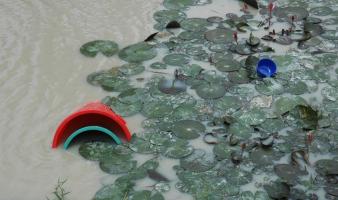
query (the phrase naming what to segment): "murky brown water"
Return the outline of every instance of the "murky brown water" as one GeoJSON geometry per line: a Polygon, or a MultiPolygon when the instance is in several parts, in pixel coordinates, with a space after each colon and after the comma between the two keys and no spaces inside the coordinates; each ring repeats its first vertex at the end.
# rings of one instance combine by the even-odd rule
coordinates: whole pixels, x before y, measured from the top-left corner
{"type": "Polygon", "coordinates": [[[85,42],[96,39],[108,39],[116,41],[122,47],[141,40],[152,32],[153,21],[152,16],[153,12],[158,10],[161,0],[105,0],[100,2],[88,0],[59,0],[55,1],[39,0],[0,0],[0,94],[0,152],[0,199],[13,200],[23,199],[28,200],[44,199],[53,190],[58,178],[68,179],[66,186],[71,192],[69,199],[78,200],[90,199],[100,187],[100,178],[105,176],[96,163],[84,161],[81,157],[74,153],[61,150],[52,150],[50,146],[54,132],[59,122],[72,110],[85,102],[102,98],[106,93],[87,84],[85,80],[88,74],[98,69],[109,68],[120,63],[117,59],[100,56],[94,59],[85,58],[78,51],[79,47],[85,42]]]}
{"type": "MultiPolygon", "coordinates": [[[[103,98],[107,93],[86,83],[86,76],[92,72],[102,69],[108,69],[121,64],[117,57],[107,58],[101,55],[94,58],[86,58],[79,53],[79,48],[83,43],[97,39],[104,39],[116,41],[122,47],[141,41],[154,31],[152,27],[154,23],[152,16],[155,11],[160,9],[160,5],[163,0],[106,0],[98,2],[87,0],[60,0],[56,1],[38,0],[25,1],[21,0],[0,0],[0,65],[1,69],[0,78],[0,132],[0,199],[13,200],[23,199],[28,200],[43,199],[52,192],[58,178],[67,179],[66,188],[72,191],[68,199],[77,200],[91,199],[102,184],[111,183],[116,177],[103,173],[95,162],[86,161],[76,153],[76,148],[66,152],[61,148],[53,151],[50,147],[54,132],[59,122],[72,111],[86,102],[103,98]]],[[[202,11],[197,6],[187,11],[188,17],[207,17],[216,15],[221,16],[225,13],[240,9],[241,4],[237,1],[214,0],[213,4],[204,6],[202,11]]],[[[177,164],[177,160],[162,159],[158,170],[171,180],[176,178],[174,171],[168,169],[177,164]]],[[[140,114],[126,119],[132,132],[140,132],[140,123],[143,118],[140,114]]],[[[189,195],[179,193],[174,189],[174,181],[171,185],[172,190],[165,194],[166,199],[192,199],[189,195]]],[[[137,187],[144,189],[151,183],[147,179],[142,182],[138,182],[137,187]]],[[[199,141],[194,146],[206,149],[210,147],[199,141]]],[[[279,47],[276,53],[282,54],[289,49],[279,47]]],[[[303,97],[309,99],[314,96],[321,97],[317,92],[303,97]]],[[[248,185],[246,189],[254,191],[254,186],[248,185]]],[[[145,156],[136,159],[142,161],[147,160],[145,156]]],[[[148,73],[141,76],[146,77],[153,75],[148,73]]]]}

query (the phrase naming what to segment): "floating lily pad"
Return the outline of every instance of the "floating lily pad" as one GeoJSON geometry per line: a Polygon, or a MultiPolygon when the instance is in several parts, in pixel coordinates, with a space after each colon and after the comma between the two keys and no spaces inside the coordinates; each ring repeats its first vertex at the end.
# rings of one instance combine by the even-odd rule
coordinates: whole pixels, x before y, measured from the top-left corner
{"type": "Polygon", "coordinates": [[[141,191],[137,191],[131,192],[128,196],[128,200],[141,200],[150,199],[151,193],[152,192],[147,190],[143,190],[141,191]]]}
{"type": "Polygon", "coordinates": [[[168,65],[178,66],[182,66],[189,63],[190,59],[187,55],[181,54],[170,54],[168,55],[163,58],[163,62],[168,65]]]}
{"type": "Polygon", "coordinates": [[[193,153],[194,149],[194,148],[186,143],[182,142],[175,142],[172,146],[168,147],[164,153],[165,156],[171,158],[178,159],[186,157],[193,153]]]}
{"type": "Polygon", "coordinates": [[[338,35],[336,30],[325,30],[325,31],[322,35],[321,33],[321,37],[322,37],[329,40],[338,40],[338,35]]]}
{"type": "Polygon", "coordinates": [[[207,28],[206,27],[210,25],[207,21],[206,19],[200,18],[187,18],[181,22],[181,25],[182,29],[190,31],[198,32],[199,31],[203,31],[207,28]]]}
{"type": "Polygon", "coordinates": [[[215,154],[217,160],[219,160],[230,159],[230,155],[232,151],[232,149],[228,144],[224,142],[219,142],[221,143],[216,144],[213,149],[213,153],[215,154]]]}
{"type": "Polygon", "coordinates": [[[163,5],[168,9],[179,10],[184,9],[190,6],[196,5],[197,0],[164,0],[163,5]]]}
{"type": "Polygon", "coordinates": [[[163,63],[159,62],[154,62],[156,63],[153,63],[149,66],[153,69],[167,69],[167,65],[163,63]]]}
{"type": "MultiPolygon", "coordinates": [[[[309,35],[313,37],[320,35],[325,32],[321,25],[318,24],[306,23],[304,25],[304,30],[307,34],[311,34],[309,35]]],[[[307,37],[306,39],[308,39],[307,37]]]]}
{"type": "Polygon", "coordinates": [[[318,125],[318,122],[320,117],[317,111],[313,110],[310,106],[304,105],[297,105],[291,112],[290,114],[295,118],[294,122],[298,122],[300,124],[297,126],[300,126],[304,128],[305,129],[316,129],[318,125]]]}
{"type": "Polygon", "coordinates": [[[204,133],[205,129],[205,126],[201,123],[199,121],[189,120],[184,120],[176,122],[173,125],[172,132],[178,137],[184,139],[194,139],[199,137],[200,135],[200,134],[204,133]]]}
{"type": "Polygon", "coordinates": [[[281,155],[280,155],[272,150],[270,149],[271,150],[260,149],[262,148],[254,150],[250,153],[250,157],[251,161],[259,167],[265,167],[269,165],[273,165],[273,161],[276,160],[280,159],[281,155]]]}
{"type": "Polygon", "coordinates": [[[241,123],[249,125],[258,125],[264,122],[266,118],[266,114],[263,110],[258,108],[255,108],[247,112],[244,112],[239,118],[239,119],[241,122],[241,123]]]}
{"type": "Polygon", "coordinates": [[[125,196],[133,186],[133,184],[129,183],[127,184],[112,184],[104,186],[98,191],[97,191],[95,195],[94,200],[108,200],[106,199],[115,200],[120,200],[124,198],[125,198],[125,196]]]}
{"type": "Polygon", "coordinates": [[[156,184],[155,183],[154,189],[159,192],[166,192],[170,191],[171,187],[169,183],[164,182],[160,182],[156,184]]]}
{"type": "Polygon", "coordinates": [[[145,69],[146,68],[142,65],[138,63],[129,63],[122,65],[119,69],[119,73],[120,71],[123,75],[130,76],[136,75],[142,73],[145,69]]]}
{"type": "Polygon", "coordinates": [[[210,30],[206,32],[205,31],[205,36],[206,40],[211,41],[209,42],[220,43],[229,43],[233,41],[233,31],[229,29],[221,29],[217,28],[219,29],[210,30]]]}
{"type": "Polygon", "coordinates": [[[110,158],[112,159],[107,159],[100,161],[100,167],[102,170],[103,171],[110,174],[119,174],[126,173],[132,170],[136,167],[137,161],[133,160],[114,160],[114,158],[110,158]]]}
{"type": "Polygon", "coordinates": [[[191,155],[180,160],[180,163],[181,167],[192,172],[204,172],[214,167],[216,163],[212,155],[207,153],[203,150],[199,149],[195,149],[195,151],[191,155]]]}
{"type": "Polygon", "coordinates": [[[98,142],[91,142],[89,143],[85,143],[80,146],[79,150],[79,154],[83,157],[88,160],[97,161],[99,161],[107,157],[109,157],[113,155],[115,145],[110,143],[98,142]]]}
{"type": "Polygon", "coordinates": [[[180,21],[186,18],[186,14],[185,13],[178,10],[159,10],[161,11],[156,11],[153,16],[153,17],[156,21],[164,23],[164,24],[174,20],[179,22],[180,21]]]}
{"type": "Polygon", "coordinates": [[[294,81],[296,82],[291,82],[288,86],[287,84],[287,89],[286,91],[292,94],[296,95],[300,95],[308,92],[308,87],[306,83],[301,81],[294,81]]]}
{"type": "Polygon", "coordinates": [[[338,161],[334,160],[326,159],[321,159],[323,160],[318,160],[315,164],[316,171],[320,174],[324,176],[331,175],[338,175],[338,161]]]}
{"type": "Polygon", "coordinates": [[[80,51],[82,54],[88,57],[94,57],[100,52],[104,55],[108,57],[112,56],[118,52],[118,44],[112,41],[106,40],[96,40],[87,43],[81,46],[80,51]]]}
{"type": "MultiPolygon", "coordinates": [[[[218,84],[224,82],[225,77],[221,75],[218,75],[216,71],[214,70],[205,70],[200,74],[203,79],[204,80],[209,83],[214,84],[218,84]]],[[[203,83],[202,81],[201,83],[203,83]]]]}
{"type": "Polygon", "coordinates": [[[308,11],[303,7],[288,7],[282,8],[280,7],[275,9],[274,14],[281,19],[282,19],[286,21],[290,19],[292,15],[293,16],[294,16],[295,21],[300,21],[308,17],[309,15],[308,11]]]}
{"type": "Polygon", "coordinates": [[[203,34],[205,34],[201,31],[202,32],[185,31],[184,31],[182,32],[177,36],[180,38],[180,39],[190,41],[198,40],[202,40],[203,38],[203,34]]]}
{"type": "Polygon", "coordinates": [[[270,198],[275,199],[287,199],[290,193],[290,189],[288,185],[284,183],[280,182],[274,182],[268,185],[264,185],[264,188],[270,197],[270,198]]]}
{"type": "Polygon", "coordinates": [[[223,52],[227,51],[228,47],[222,43],[215,43],[217,44],[211,43],[209,47],[209,50],[213,52],[223,52]]]}
{"type": "Polygon", "coordinates": [[[227,112],[233,112],[237,110],[242,106],[243,106],[243,101],[242,103],[241,99],[236,96],[225,96],[220,99],[214,104],[217,109],[227,112]]]}
{"type": "Polygon", "coordinates": [[[223,21],[224,19],[222,17],[216,16],[211,16],[213,17],[208,17],[207,20],[208,22],[215,23],[219,23],[223,21]]]}
{"type": "Polygon", "coordinates": [[[131,88],[130,83],[129,85],[129,81],[126,77],[122,77],[121,76],[117,77],[108,77],[101,80],[100,79],[100,84],[103,89],[107,91],[122,91],[131,88]]]}
{"type": "Polygon", "coordinates": [[[146,103],[143,107],[142,114],[149,118],[156,118],[163,117],[170,114],[172,111],[172,106],[166,104],[162,102],[152,102],[150,103],[146,103]]]}
{"type": "Polygon", "coordinates": [[[143,99],[145,95],[144,94],[145,90],[142,88],[131,88],[121,92],[118,96],[119,101],[123,103],[130,104],[138,102],[143,100],[143,99]]]}
{"type": "Polygon", "coordinates": [[[119,74],[114,74],[110,73],[107,71],[97,71],[99,72],[94,72],[88,75],[87,78],[87,82],[90,84],[94,86],[99,86],[101,81],[105,79],[113,77],[117,77],[118,75],[119,74]]]}
{"type": "Polygon", "coordinates": [[[246,192],[242,192],[240,196],[240,200],[253,200],[254,198],[254,194],[250,191],[244,191],[246,192]]]}
{"type": "Polygon", "coordinates": [[[230,59],[228,60],[221,60],[216,63],[215,62],[215,66],[219,71],[224,72],[229,72],[236,71],[240,69],[241,65],[239,62],[234,59],[230,59]]]}
{"type": "Polygon", "coordinates": [[[229,128],[229,133],[241,138],[247,139],[251,137],[253,132],[254,132],[253,128],[248,125],[250,124],[245,124],[236,122],[236,123],[231,124],[229,128]]]}
{"type": "Polygon", "coordinates": [[[266,95],[277,95],[283,93],[284,90],[283,85],[282,85],[278,82],[273,79],[268,79],[266,78],[260,82],[259,83],[255,85],[255,89],[260,93],[266,95]]]}
{"type": "Polygon", "coordinates": [[[231,184],[239,186],[247,184],[251,182],[253,178],[252,174],[250,172],[239,169],[240,168],[234,169],[228,167],[222,172],[221,172],[225,177],[227,181],[231,184]]]}
{"type": "Polygon", "coordinates": [[[323,20],[323,24],[328,25],[337,25],[338,23],[338,18],[336,17],[332,17],[334,18],[330,18],[323,20]]]}
{"type": "Polygon", "coordinates": [[[277,119],[266,119],[266,121],[264,121],[260,126],[265,129],[264,130],[274,133],[279,131],[286,127],[286,125],[281,119],[275,118],[277,119]]]}
{"type": "Polygon", "coordinates": [[[153,195],[152,195],[150,200],[165,200],[164,196],[160,193],[158,192],[157,192],[153,195]]]}
{"type": "Polygon", "coordinates": [[[329,186],[324,188],[327,193],[328,194],[329,194],[335,197],[338,197],[338,187],[337,189],[336,185],[329,185],[329,186]]]}
{"type": "Polygon", "coordinates": [[[177,119],[191,119],[195,117],[196,117],[197,113],[197,109],[196,109],[194,104],[188,105],[184,105],[184,104],[179,106],[174,109],[173,116],[177,119]]]}
{"type": "Polygon", "coordinates": [[[303,49],[308,49],[306,48],[317,46],[321,44],[322,42],[321,40],[316,37],[313,37],[308,40],[299,42],[298,47],[298,48],[303,49]]]}
{"type": "Polygon", "coordinates": [[[279,164],[274,166],[274,170],[276,174],[290,185],[295,185],[299,179],[299,176],[304,175],[307,173],[303,172],[296,167],[292,165],[288,164],[279,164]]]}
{"type": "Polygon", "coordinates": [[[322,95],[327,99],[331,101],[336,101],[338,98],[338,91],[336,87],[328,86],[327,86],[323,88],[321,92],[322,95]]]}
{"type": "Polygon", "coordinates": [[[214,83],[204,83],[202,84],[196,88],[196,91],[197,95],[204,99],[215,99],[220,98],[225,95],[225,86],[214,83]]]}
{"type": "Polygon", "coordinates": [[[290,37],[286,36],[281,36],[275,39],[276,44],[277,43],[283,45],[290,45],[294,42],[293,41],[290,37]]]}
{"type": "Polygon", "coordinates": [[[312,14],[318,16],[326,16],[330,15],[333,11],[330,7],[322,6],[318,7],[316,7],[311,9],[310,12],[312,14]]]}
{"type": "Polygon", "coordinates": [[[129,172],[127,176],[128,176],[128,179],[133,180],[139,180],[144,178],[148,176],[148,170],[156,170],[154,169],[158,168],[159,164],[155,159],[150,159],[143,163],[142,165],[135,169],[129,172]]]}
{"type": "Polygon", "coordinates": [[[123,60],[128,61],[126,62],[136,63],[151,59],[155,57],[156,57],[157,53],[153,45],[151,45],[145,42],[139,42],[141,43],[134,44],[126,47],[119,52],[119,57],[123,60]]]}
{"type": "Polygon", "coordinates": [[[299,104],[300,105],[306,105],[306,103],[304,99],[300,97],[291,98],[285,97],[281,97],[275,101],[275,110],[276,114],[281,115],[292,110],[294,108],[299,104]]]}
{"type": "Polygon", "coordinates": [[[131,103],[133,104],[124,103],[115,98],[112,99],[110,106],[112,109],[113,110],[120,115],[125,117],[130,116],[131,116],[138,113],[142,110],[143,104],[141,101],[135,102],[131,103]]]}
{"type": "Polygon", "coordinates": [[[257,191],[255,194],[254,200],[269,200],[270,198],[268,194],[266,193],[268,192],[262,191],[257,191]]]}
{"type": "Polygon", "coordinates": [[[243,55],[249,55],[253,53],[251,50],[250,46],[249,46],[245,44],[240,44],[235,46],[235,50],[238,54],[243,55]]]}
{"type": "Polygon", "coordinates": [[[192,45],[194,44],[187,44],[189,45],[185,45],[184,47],[186,54],[193,56],[198,56],[206,54],[206,52],[203,48],[202,46],[192,45]]]}
{"type": "Polygon", "coordinates": [[[150,142],[150,141],[140,137],[136,136],[136,134],[134,134],[131,139],[130,144],[129,142],[129,147],[132,151],[145,154],[153,153],[153,148],[152,150],[153,145],[150,142]]]}
{"type": "Polygon", "coordinates": [[[250,82],[249,74],[246,69],[241,69],[239,70],[234,72],[230,72],[228,76],[228,77],[230,81],[231,82],[237,84],[242,84],[250,82]]]}

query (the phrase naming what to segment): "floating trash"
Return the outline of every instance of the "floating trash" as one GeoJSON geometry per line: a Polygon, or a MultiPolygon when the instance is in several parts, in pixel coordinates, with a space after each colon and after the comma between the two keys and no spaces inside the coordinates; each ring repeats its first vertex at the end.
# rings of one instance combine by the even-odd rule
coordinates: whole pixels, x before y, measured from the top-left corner
{"type": "Polygon", "coordinates": [[[257,72],[258,76],[263,78],[270,77],[274,76],[276,74],[277,70],[277,65],[270,59],[262,59],[258,62],[257,67],[257,72]]]}
{"type": "Polygon", "coordinates": [[[173,95],[186,91],[187,86],[186,85],[183,81],[175,79],[171,80],[166,79],[162,79],[159,83],[158,86],[160,91],[166,94],[171,94],[173,95]]]}

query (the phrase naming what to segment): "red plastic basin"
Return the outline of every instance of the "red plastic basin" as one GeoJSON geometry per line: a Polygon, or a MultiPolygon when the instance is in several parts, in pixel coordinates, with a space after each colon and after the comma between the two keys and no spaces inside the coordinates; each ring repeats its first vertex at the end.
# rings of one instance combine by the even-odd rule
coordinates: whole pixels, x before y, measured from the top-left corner
{"type": "Polygon", "coordinates": [[[100,126],[110,130],[117,134],[119,138],[126,141],[130,141],[131,135],[129,130],[124,119],[120,116],[113,112],[110,108],[99,101],[95,101],[97,102],[92,102],[87,104],[77,111],[66,117],[61,123],[58,127],[55,134],[53,139],[52,148],[55,148],[62,143],[75,131],[83,127],[88,126],[100,126]]]}

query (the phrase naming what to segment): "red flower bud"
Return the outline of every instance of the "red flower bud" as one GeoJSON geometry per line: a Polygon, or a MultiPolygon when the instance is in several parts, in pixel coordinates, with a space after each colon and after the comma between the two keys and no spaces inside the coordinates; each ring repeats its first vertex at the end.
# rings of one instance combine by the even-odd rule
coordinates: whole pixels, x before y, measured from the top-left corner
{"type": "Polygon", "coordinates": [[[315,132],[311,131],[307,133],[306,136],[307,143],[310,144],[313,142],[314,138],[314,133],[315,132]]]}

